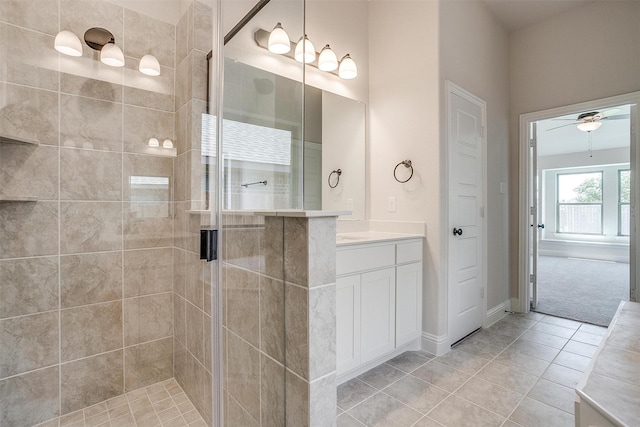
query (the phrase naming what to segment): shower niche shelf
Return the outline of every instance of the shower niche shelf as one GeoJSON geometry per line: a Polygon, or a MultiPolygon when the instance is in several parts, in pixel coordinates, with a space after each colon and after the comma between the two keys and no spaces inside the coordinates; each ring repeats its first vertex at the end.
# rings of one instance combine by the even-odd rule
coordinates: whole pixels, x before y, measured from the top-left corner
{"type": "Polygon", "coordinates": [[[22,196],[4,195],[0,195],[0,203],[19,202],[37,202],[38,198],[37,197],[27,196],[22,196]]]}
{"type": "Polygon", "coordinates": [[[10,135],[0,134],[0,143],[5,144],[20,144],[27,145],[36,146],[40,145],[39,141],[22,137],[12,136],[10,135]]]}

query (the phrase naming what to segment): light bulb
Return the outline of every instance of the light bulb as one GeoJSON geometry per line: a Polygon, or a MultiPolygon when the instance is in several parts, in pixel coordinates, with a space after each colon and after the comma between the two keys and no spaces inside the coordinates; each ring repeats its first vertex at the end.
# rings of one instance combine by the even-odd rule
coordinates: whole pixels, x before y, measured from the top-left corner
{"type": "Polygon", "coordinates": [[[295,58],[297,62],[304,63],[310,63],[314,61],[316,56],[315,48],[311,42],[306,35],[303,37],[301,37],[296,45],[295,52],[295,58]]]}
{"type": "Polygon", "coordinates": [[[602,122],[598,121],[590,121],[582,123],[581,123],[577,125],[578,129],[585,132],[590,132],[598,129],[602,124],[602,122]]]}
{"type": "Polygon", "coordinates": [[[113,43],[106,43],[102,48],[100,52],[100,60],[105,64],[114,67],[123,67],[125,62],[123,54],[120,48],[113,43]]]}
{"type": "Polygon", "coordinates": [[[169,139],[165,139],[163,142],[163,148],[173,148],[173,142],[169,139]]]}
{"type": "Polygon", "coordinates": [[[151,76],[160,76],[160,65],[156,57],[150,54],[145,54],[141,59],[139,65],[139,71],[144,74],[151,76]]]}
{"type": "Polygon", "coordinates": [[[72,32],[67,30],[63,30],[56,35],[54,43],[54,47],[57,51],[66,55],[77,57],[82,56],[82,46],[80,41],[78,37],[72,32]]]}
{"type": "Polygon", "coordinates": [[[343,79],[352,79],[357,77],[357,67],[355,61],[351,58],[349,54],[346,54],[340,62],[339,71],[339,76],[343,79]]]}
{"type": "Polygon", "coordinates": [[[288,53],[291,49],[289,37],[285,30],[282,27],[281,23],[277,23],[272,31],[269,36],[268,43],[268,50],[273,53],[278,54],[283,54],[288,53]]]}
{"type": "Polygon", "coordinates": [[[328,43],[321,51],[318,60],[318,68],[323,71],[327,71],[328,72],[333,71],[338,68],[338,62],[336,54],[332,50],[328,43]]]}
{"type": "Polygon", "coordinates": [[[159,141],[157,138],[153,137],[151,137],[148,142],[148,145],[151,147],[159,147],[159,141]]]}

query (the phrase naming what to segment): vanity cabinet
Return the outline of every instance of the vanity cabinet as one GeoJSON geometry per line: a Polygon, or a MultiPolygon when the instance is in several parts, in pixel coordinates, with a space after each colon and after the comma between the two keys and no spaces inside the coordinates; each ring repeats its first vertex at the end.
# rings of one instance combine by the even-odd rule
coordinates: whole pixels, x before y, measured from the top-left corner
{"type": "Polygon", "coordinates": [[[337,313],[337,376],[344,376],[368,367],[368,364],[376,364],[393,357],[404,347],[411,344],[418,345],[421,334],[422,312],[422,239],[414,239],[345,245],[337,247],[337,313]]]}

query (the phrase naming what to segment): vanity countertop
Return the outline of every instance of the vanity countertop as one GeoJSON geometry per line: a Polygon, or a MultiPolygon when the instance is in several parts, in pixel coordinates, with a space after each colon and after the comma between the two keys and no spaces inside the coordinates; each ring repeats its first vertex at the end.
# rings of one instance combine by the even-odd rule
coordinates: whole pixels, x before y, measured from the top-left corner
{"type": "Polygon", "coordinates": [[[360,232],[337,233],[336,238],[336,246],[340,247],[343,246],[363,244],[397,240],[403,240],[411,238],[424,238],[424,235],[373,231],[364,231],[360,232]]]}
{"type": "Polygon", "coordinates": [[[637,425],[640,416],[640,304],[632,302],[622,302],[608,329],[607,333],[592,360],[590,365],[581,382],[576,389],[577,395],[612,424],[618,426],[637,425]]]}

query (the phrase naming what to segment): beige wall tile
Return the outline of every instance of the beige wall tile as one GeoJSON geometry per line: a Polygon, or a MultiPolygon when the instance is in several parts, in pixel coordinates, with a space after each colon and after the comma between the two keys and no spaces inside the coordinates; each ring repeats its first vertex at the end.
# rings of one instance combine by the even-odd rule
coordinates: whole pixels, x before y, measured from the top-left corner
{"type": "Polygon", "coordinates": [[[285,288],[285,310],[286,364],[287,368],[303,378],[309,379],[309,299],[308,290],[292,284],[286,283],[285,288]]]}
{"type": "Polygon", "coordinates": [[[309,290],[309,330],[308,334],[309,338],[309,378],[311,381],[324,376],[336,370],[336,290],[335,285],[331,285],[309,290]]]}
{"type": "Polygon", "coordinates": [[[0,3],[0,21],[16,25],[52,35],[56,35],[58,31],[58,11],[57,2],[42,0],[6,0],[0,3]]]}
{"type": "Polygon", "coordinates": [[[309,268],[308,275],[308,283],[309,287],[335,283],[336,269],[336,253],[335,249],[336,223],[335,218],[310,218],[308,221],[308,242],[309,246],[308,251],[308,264],[309,268]]]}
{"type": "Polygon", "coordinates": [[[225,237],[222,247],[222,259],[231,264],[253,271],[259,272],[262,264],[262,258],[260,249],[263,232],[262,228],[228,228],[224,230],[225,237]]]}
{"type": "Polygon", "coordinates": [[[186,263],[185,294],[185,298],[195,306],[201,309],[203,308],[204,298],[203,270],[209,267],[209,266],[205,261],[201,260],[198,253],[190,252],[186,252],[186,263]]]}
{"type": "Polygon", "coordinates": [[[149,138],[155,137],[161,142],[168,138],[174,139],[174,114],[171,112],[166,112],[133,106],[125,105],[124,120],[123,124],[124,128],[124,152],[137,153],[144,152],[147,148],[149,138]]]}
{"type": "Polygon", "coordinates": [[[37,197],[41,200],[57,200],[58,194],[58,148],[43,145],[37,147],[9,144],[0,145],[0,195],[24,195],[37,197]]]}
{"type": "Polygon", "coordinates": [[[284,220],[280,217],[265,217],[265,224],[264,238],[262,244],[262,250],[264,254],[264,261],[265,265],[264,270],[265,274],[272,277],[282,279],[284,276],[283,257],[284,253],[284,220]]]}
{"type": "Polygon", "coordinates": [[[61,360],[64,362],[122,348],[122,302],[116,301],[61,310],[61,360]]]}
{"type": "Polygon", "coordinates": [[[60,158],[60,200],[88,200],[117,201],[122,199],[122,157],[121,153],[115,153],[67,148],[62,148],[60,158]]]}
{"type": "Polygon", "coordinates": [[[307,287],[308,281],[309,251],[308,242],[308,233],[307,226],[309,221],[305,218],[284,218],[284,276],[286,281],[307,287]]]}
{"type": "Polygon", "coordinates": [[[125,34],[124,55],[140,58],[144,55],[150,53],[154,55],[163,66],[175,67],[175,26],[127,9],[125,9],[124,14],[125,34]]]}
{"type": "Polygon", "coordinates": [[[278,361],[284,364],[284,351],[285,345],[284,336],[285,326],[284,328],[285,315],[284,306],[285,302],[284,293],[284,283],[280,280],[270,278],[265,276],[260,276],[260,295],[261,299],[260,306],[261,344],[261,350],[278,361]]]}
{"type": "Polygon", "coordinates": [[[213,11],[211,7],[204,2],[195,0],[194,5],[194,48],[204,52],[208,52],[213,48],[212,44],[213,40],[211,36],[213,29],[213,11]]]}
{"type": "Polygon", "coordinates": [[[203,334],[204,322],[204,314],[200,309],[189,303],[186,303],[185,310],[186,308],[186,321],[185,325],[186,335],[186,347],[197,359],[200,363],[204,363],[204,338],[203,334]]]}
{"type": "Polygon", "coordinates": [[[139,60],[130,60],[125,63],[124,86],[124,102],[129,105],[154,109],[173,113],[175,100],[174,93],[174,69],[169,67],[161,66],[160,76],[146,76],[138,71],[139,60]]]}
{"type": "Polygon", "coordinates": [[[175,109],[176,111],[191,99],[192,87],[192,61],[189,53],[176,67],[175,82],[176,82],[175,91],[175,109]]]}
{"type": "Polygon", "coordinates": [[[260,347],[260,274],[228,265],[223,267],[225,276],[226,303],[227,307],[227,324],[228,328],[247,341],[257,347],[260,347]]]}
{"type": "Polygon", "coordinates": [[[177,248],[173,248],[173,291],[180,296],[184,297],[185,293],[185,279],[186,271],[185,266],[186,252],[181,249],[177,248]]]}
{"type": "MultiPolygon", "coordinates": [[[[51,48],[55,37],[15,26],[0,23],[0,80],[18,84],[52,90],[57,90],[59,86],[58,77],[58,53],[51,48]]],[[[19,0],[13,3],[23,3],[19,0]]],[[[3,0],[2,5],[8,5],[3,0]]]]}
{"type": "Polygon", "coordinates": [[[11,258],[50,255],[57,253],[58,241],[58,202],[39,202],[37,203],[6,203],[0,204],[0,223],[8,225],[0,228],[0,258],[11,258]]]}
{"type": "MultiPolygon", "coordinates": [[[[203,365],[209,370],[214,369],[210,366],[212,366],[212,316],[205,314],[204,319],[204,361],[203,365]]],[[[216,344],[216,352],[218,351],[218,347],[216,344]]]]}
{"type": "Polygon", "coordinates": [[[124,301],[124,333],[125,345],[128,346],[171,336],[173,333],[173,302],[171,293],[164,293],[155,295],[131,298],[124,301]]]}
{"type": "Polygon", "coordinates": [[[122,151],[122,104],[82,97],[62,94],[60,98],[61,111],[60,118],[60,144],[67,147],[114,151],[118,152],[122,151]]]}
{"type": "Polygon", "coordinates": [[[183,346],[186,345],[186,305],[185,307],[186,301],[180,296],[174,294],[173,298],[174,300],[174,338],[180,342],[183,346]]]}
{"type": "Polygon", "coordinates": [[[61,236],[60,249],[63,254],[119,250],[122,246],[122,203],[116,202],[61,202],[60,224],[61,236]]]}
{"type": "Polygon", "coordinates": [[[225,398],[225,405],[224,409],[225,425],[241,426],[246,427],[257,427],[260,425],[258,421],[251,417],[248,412],[243,409],[240,405],[233,397],[226,393],[225,398]]]}
{"type": "Polygon", "coordinates": [[[42,144],[53,145],[58,145],[58,93],[6,83],[0,83],[0,90],[0,128],[3,135],[31,141],[36,141],[42,144]]]}
{"type": "Polygon", "coordinates": [[[171,337],[164,339],[133,346],[125,348],[125,391],[129,391],[144,387],[173,377],[173,340],[171,337]]]}
{"type": "Polygon", "coordinates": [[[59,366],[49,368],[25,374],[0,381],[0,426],[31,426],[58,416],[60,404],[59,393],[59,366]]]}
{"type": "Polygon", "coordinates": [[[157,249],[147,249],[127,251],[124,252],[124,289],[125,297],[129,297],[173,291],[173,248],[159,248],[157,249]]]}
{"type": "Polygon", "coordinates": [[[124,249],[134,249],[173,246],[173,227],[172,206],[171,202],[133,202],[124,204],[124,249]]]}
{"type": "Polygon", "coordinates": [[[260,354],[257,350],[238,338],[234,334],[228,333],[228,350],[229,354],[234,355],[227,360],[227,382],[226,387],[229,392],[254,419],[258,420],[260,415],[260,354]]]}
{"type": "MultiPolygon", "coordinates": [[[[285,373],[286,401],[286,425],[292,424],[303,427],[309,425],[309,383],[297,376],[287,369],[285,373]]],[[[332,413],[335,415],[335,411],[332,413]]]]}
{"type": "MultiPolygon", "coordinates": [[[[194,6],[192,2],[184,13],[176,25],[176,63],[180,63],[193,48],[193,12],[194,6]]],[[[208,36],[211,37],[211,31],[208,36]]]]}
{"type": "Polygon", "coordinates": [[[61,307],[66,308],[83,305],[117,300],[122,298],[122,252],[106,252],[100,253],[60,256],[61,270],[61,307]]]}
{"type": "Polygon", "coordinates": [[[7,377],[58,363],[58,312],[48,312],[0,320],[0,378],[7,377]]]}
{"type": "MultiPolygon", "coordinates": [[[[195,100],[206,100],[207,94],[207,61],[205,60],[207,52],[203,51],[193,50],[190,56],[192,63],[192,85],[191,83],[192,91],[191,98],[195,100]]],[[[211,37],[209,37],[210,41],[211,37]]]]}
{"type": "Polygon", "coordinates": [[[58,309],[58,262],[57,257],[34,258],[0,261],[0,318],[5,318],[58,309]]]}
{"type": "Polygon", "coordinates": [[[275,426],[285,426],[285,370],[284,366],[263,355],[262,354],[261,375],[261,420],[264,425],[275,426]]]}
{"type": "MultiPolygon", "coordinates": [[[[66,29],[72,31],[82,39],[86,30],[92,27],[100,27],[108,29],[113,35],[116,43],[119,47],[123,48],[123,8],[115,5],[106,1],[93,1],[91,7],[87,7],[85,0],[60,0],[60,28],[66,29]]],[[[93,53],[92,49],[86,47],[85,51],[90,51],[93,53]]]]}
{"type": "Polygon", "coordinates": [[[121,84],[114,83],[108,80],[99,79],[96,75],[94,79],[63,72],[60,74],[60,88],[61,92],[74,95],[80,95],[80,96],[119,103],[122,102],[122,94],[123,88],[121,84]]]}
{"type": "Polygon", "coordinates": [[[123,350],[115,351],[68,363],[61,365],[61,398],[62,414],[66,414],[74,411],[109,399],[124,393],[123,372],[123,350]]]}
{"type": "Polygon", "coordinates": [[[124,154],[123,177],[124,200],[140,202],[161,201],[171,201],[172,188],[173,184],[173,160],[169,158],[148,155],[124,154]],[[151,184],[142,184],[134,181],[137,178],[160,178],[163,183],[151,184]]]}
{"type": "Polygon", "coordinates": [[[336,376],[333,374],[311,382],[309,386],[309,424],[313,426],[319,426],[332,425],[335,421],[335,416],[337,409],[337,397],[336,376]]]}

